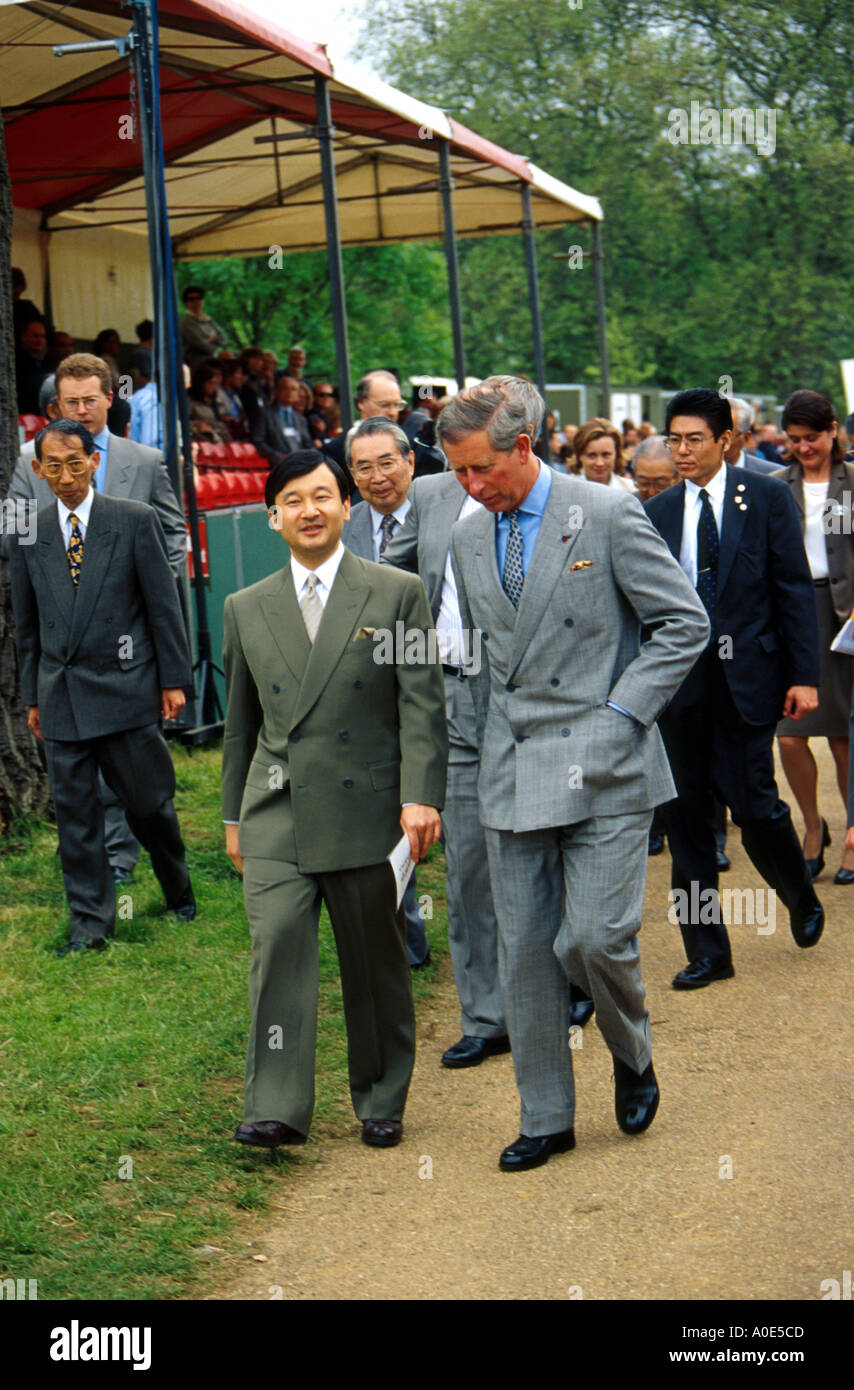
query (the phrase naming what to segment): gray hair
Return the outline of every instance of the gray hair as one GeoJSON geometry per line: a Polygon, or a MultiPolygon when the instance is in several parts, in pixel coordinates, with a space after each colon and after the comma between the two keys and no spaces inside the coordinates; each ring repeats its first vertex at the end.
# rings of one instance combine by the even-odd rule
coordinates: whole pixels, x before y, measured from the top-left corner
{"type": "Polygon", "coordinates": [[[380,435],[390,435],[403,459],[408,461],[411,448],[410,442],[404,431],[395,423],[383,416],[373,416],[359,421],[351,427],[347,434],[345,442],[345,457],[349,467],[351,446],[355,439],[380,435]]]}
{"type": "Polygon", "coordinates": [[[734,427],[741,434],[747,433],[753,426],[753,411],[748,402],[741,398],[731,397],[730,404],[734,427]]]}
{"type": "Polygon", "coordinates": [[[639,443],[634,452],[632,461],[633,467],[642,461],[651,461],[660,457],[666,457],[673,467],[674,475],[678,477],[678,470],[663,435],[655,434],[645,438],[639,443]]]}
{"type": "Polygon", "coordinates": [[[545,402],[536,387],[527,379],[506,375],[492,376],[451,398],[438,417],[437,432],[441,444],[458,442],[469,435],[484,430],[493,449],[506,453],[512,450],[519,434],[528,434],[533,441],[538,437],[545,412],[545,402]]]}

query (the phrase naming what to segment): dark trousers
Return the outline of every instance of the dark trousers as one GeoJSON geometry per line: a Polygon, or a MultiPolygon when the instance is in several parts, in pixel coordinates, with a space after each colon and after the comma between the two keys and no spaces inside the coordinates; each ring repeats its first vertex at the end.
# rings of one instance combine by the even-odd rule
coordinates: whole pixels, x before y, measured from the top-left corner
{"type": "Polygon", "coordinates": [[[115,890],[104,838],[104,812],[99,789],[99,771],[126,811],[130,829],[149,854],[168,905],[179,901],[190,885],[184,847],[173,802],[175,778],[169,750],[157,724],[86,740],[44,740],[59,837],[59,847],[70,917],[70,940],[77,941],[113,936],[115,920],[115,890]]]}
{"type": "Polygon", "coordinates": [[[658,721],[679,795],[662,807],[672,858],[671,887],[687,895],[689,910],[679,913],[683,939],[689,961],[704,956],[719,964],[730,960],[730,943],[718,907],[708,911],[710,889],[717,903],[718,877],[716,855],[717,801],[729,807],[733,822],[741,828],[744,847],[755,867],[790,910],[813,890],[787,805],[780,799],[775,779],[773,746],[776,724],[748,725],[740,716],[730,695],[716,651],[711,647],[701,659],[705,667],[701,698],[674,715],[668,710],[658,721]],[[690,904],[700,905],[700,911],[690,909],[690,904]]]}

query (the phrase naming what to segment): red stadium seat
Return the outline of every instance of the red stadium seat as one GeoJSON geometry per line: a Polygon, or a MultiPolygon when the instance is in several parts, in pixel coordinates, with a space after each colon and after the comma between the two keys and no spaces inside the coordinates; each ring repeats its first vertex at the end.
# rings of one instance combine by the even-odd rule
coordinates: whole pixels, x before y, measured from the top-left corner
{"type": "Polygon", "coordinates": [[[18,424],[24,428],[26,441],[32,440],[35,436],[47,423],[47,418],[33,414],[23,414],[18,416],[18,424]]]}
{"type": "Polygon", "coordinates": [[[212,441],[198,441],[198,459],[199,463],[204,463],[213,464],[217,462],[217,456],[214,451],[217,446],[212,441]]]}

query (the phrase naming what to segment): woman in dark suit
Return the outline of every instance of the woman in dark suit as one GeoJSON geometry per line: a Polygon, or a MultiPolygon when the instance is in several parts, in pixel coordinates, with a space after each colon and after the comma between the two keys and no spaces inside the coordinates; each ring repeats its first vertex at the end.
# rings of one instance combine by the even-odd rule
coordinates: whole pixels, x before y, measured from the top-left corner
{"type": "MultiPolygon", "coordinates": [[[[854,673],[854,657],[830,651],[831,643],[854,606],[854,538],[852,534],[852,500],[854,496],[854,467],[844,462],[833,406],[825,397],[811,390],[798,390],[787,401],[781,418],[794,462],[773,475],[790,484],[801,519],[806,551],[814,583],[821,661],[818,709],[797,722],[784,718],[777,727],[782,765],[805,822],[804,855],[813,878],[824,868],[824,851],[831,837],[817,804],[817,767],[808,743],[809,737],[826,737],[835,762],[838,785],[846,807],[849,760],[849,724],[854,673]]],[[[833,882],[854,885],[854,852],[847,850],[833,882]]]]}

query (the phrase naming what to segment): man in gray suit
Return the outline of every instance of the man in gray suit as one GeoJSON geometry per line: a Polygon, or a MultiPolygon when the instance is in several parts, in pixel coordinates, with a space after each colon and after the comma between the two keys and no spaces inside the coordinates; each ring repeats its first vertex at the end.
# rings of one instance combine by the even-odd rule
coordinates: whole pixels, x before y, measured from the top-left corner
{"type": "Polygon", "coordinates": [[[38,513],[36,542],[12,545],[11,586],[21,678],[21,692],[31,730],[44,742],[70,919],[69,941],[59,954],[103,947],[115,931],[115,894],[104,841],[103,814],[98,792],[99,769],[127,811],[132,830],[149,852],[169,909],[185,922],[193,919],[196,909],[174,806],[175,772],[157,720],[174,718],[184,705],[183,687],[192,678],[185,626],[156,515],[147,505],[105,497],[90,487],[100,459],[90,432],[76,421],[62,419],[48,425],[36,438],[37,458],[53,501],[38,513]]]}
{"type": "Polygon", "coordinates": [[[475,714],[471,685],[481,666],[481,649],[470,633],[463,630],[450,552],[451,532],[457,521],[483,508],[462,490],[453,472],[415,479],[409,493],[410,507],[402,528],[390,541],[382,561],[419,575],[426,588],[443,662],[449,741],[448,783],[443,818],[444,842],[447,870],[447,903],[450,951],[461,1007],[462,1038],[442,1055],[443,1066],[454,1068],[477,1066],[488,1057],[510,1050],[498,975],[497,929],[483,829],[478,818],[477,784],[479,767],[475,714]]]}
{"type": "Polygon", "coordinates": [[[655,720],[705,646],[710,626],[701,602],[633,496],[553,472],[533,454],[545,404],[529,381],[496,376],[456,396],[439,416],[438,435],[459,482],[484,508],[456,524],[451,538],[464,628],[480,630],[486,657],[484,673],[472,684],[482,734],[479,797],[499,929],[499,971],[521,1106],[521,1134],[500,1156],[501,1169],[520,1172],[574,1147],[569,981],[595,1000],[596,1019],[614,1059],[616,1119],[624,1133],[639,1134],[653,1121],[659,1099],[638,949],[652,807],[674,796],[673,782],[655,720]],[[641,647],[641,624],[649,635],[641,647]]]}
{"type": "Polygon", "coordinates": [[[734,425],[732,442],[724,454],[725,462],[732,467],[743,468],[749,471],[772,475],[778,471],[780,464],[773,463],[756,454],[745,451],[745,444],[753,425],[753,410],[745,399],[731,397],[730,406],[734,425]]]}
{"type": "MultiPolygon", "coordinates": [[[[346,461],[362,499],[353,507],[342,531],[342,542],[351,553],[377,563],[383,556],[390,538],[403,523],[409,508],[408,495],[413,473],[413,457],[407,437],[398,426],[381,417],[371,417],[361,421],[350,430],[345,441],[346,461]]],[[[418,909],[415,872],[406,887],[402,905],[406,919],[406,949],[410,967],[418,969],[430,963],[430,950],[423,919],[418,909]]]]}
{"type": "MultiPolygon", "coordinates": [[[[107,496],[143,502],[153,507],[159,518],[173,575],[181,582],[186,569],[187,537],[185,522],[160,452],[108,432],[107,415],[113,400],[111,373],[102,358],[79,352],[66,358],[57,366],[55,386],[59,415],[81,422],[92,435],[100,456],[92,486],[107,496]]],[[[114,878],[119,882],[130,880],[139,855],[139,845],[130,831],[122,808],[102,777],[101,791],[104,807],[107,850],[114,878]]],[[[16,465],[8,495],[37,511],[53,502],[53,491],[39,474],[34,455],[34,443],[25,445],[16,465]]],[[[4,538],[3,555],[8,559],[8,538],[4,538]]]]}

